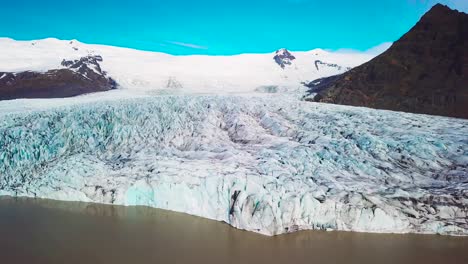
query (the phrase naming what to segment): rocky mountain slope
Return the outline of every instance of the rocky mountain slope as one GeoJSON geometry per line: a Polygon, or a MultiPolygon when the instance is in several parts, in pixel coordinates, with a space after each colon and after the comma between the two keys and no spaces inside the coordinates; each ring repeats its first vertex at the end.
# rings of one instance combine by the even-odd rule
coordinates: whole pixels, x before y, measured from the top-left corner
{"type": "Polygon", "coordinates": [[[409,112],[468,118],[468,14],[458,12],[438,3],[429,11],[421,19],[412,29],[391,46],[388,50],[372,60],[341,75],[317,80],[309,83],[310,93],[316,93],[315,101],[409,112]]]}
{"type": "Polygon", "coordinates": [[[88,93],[111,90],[117,88],[116,82],[105,73],[101,68],[99,62],[102,62],[102,57],[98,56],[88,56],[73,60],[63,60],[60,65],[64,67],[60,69],[52,69],[45,72],[30,71],[14,72],[0,72],[0,100],[22,98],[52,98],[69,97],[88,93]]]}

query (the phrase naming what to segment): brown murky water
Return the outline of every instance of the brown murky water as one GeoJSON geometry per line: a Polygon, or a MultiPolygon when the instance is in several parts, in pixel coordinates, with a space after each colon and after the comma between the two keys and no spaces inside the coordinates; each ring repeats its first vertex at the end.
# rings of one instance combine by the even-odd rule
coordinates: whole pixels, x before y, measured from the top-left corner
{"type": "Polygon", "coordinates": [[[44,200],[24,199],[15,199],[3,197],[0,201],[0,263],[139,263],[273,263],[399,263],[448,263],[468,263],[468,238],[426,235],[389,235],[335,232],[309,231],[274,237],[268,237],[234,229],[225,224],[183,214],[142,207],[127,207],[44,200]]]}

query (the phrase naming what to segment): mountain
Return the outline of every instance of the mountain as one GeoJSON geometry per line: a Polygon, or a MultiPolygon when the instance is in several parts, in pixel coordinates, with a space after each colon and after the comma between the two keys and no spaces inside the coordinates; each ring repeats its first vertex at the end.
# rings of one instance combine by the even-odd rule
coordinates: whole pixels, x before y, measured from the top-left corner
{"type": "MultiPolygon", "coordinates": [[[[355,53],[343,54],[317,49],[305,52],[293,52],[283,49],[268,54],[244,54],[232,56],[175,56],[163,53],[142,51],[108,46],[83,44],[75,40],[69,41],[50,39],[31,41],[17,41],[10,39],[0,39],[0,72],[18,76],[14,89],[0,82],[0,98],[34,97],[36,90],[42,91],[45,86],[54,87],[53,92],[43,93],[38,97],[58,97],[74,95],[80,92],[90,92],[94,89],[80,89],[72,87],[88,87],[87,77],[70,68],[72,64],[62,64],[63,60],[72,61],[90,58],[101,58],[95,63],[89,64],[89,74],[95,67],[101,76],[94,91],[108,90],[115,85],[111,82],[106,82],[106,78],[112,79],[123,90],[148,93],[232,93],[271,92],[305,90],[300,83],[323,77],[343,73],[350,68],[361,64],[371,59],[372,55],[355,53]],[[31,83],[40,87],[27,86],[31,83]],[[8,91],[7,95],[2,91],[8,91]]],[[[94,78],[91,83],[97,83],[94,78]]]]}
{"type": "Polygon", "coordinates": [[[398,40],[385,52],[368,62],[341,75],[316,80],[308,84],[311,93],[316,93],[314,101],[400,111],[457,117],[468,118],[468,14],[452,10],[446,6],[437,4],[421,18],[419,22],[407,33],[398,40]]]}
{"type": "Polygon", "coordinates": [[[282,68],[284,69],[286,66],[291,65],[296,58],[286,49],[283,48],[275,52],[275,56],[273,58],[278,65],[282,68]]]}
{"type": "Polygon", "coordinates": [[[69,97],[93,92],[106,91],[116,89],[117,85],[113,79],[108,77],[106,73],[100,67],[99,62],[102,62],[102,57],[98,56],[89,56],[74,60],[63,60],[60,65],[65,68],[57,69],[52,69],[45,72],[24,71],[20,72],[0,72],[0,100],[22,98],[46,98],[69,97]]]}

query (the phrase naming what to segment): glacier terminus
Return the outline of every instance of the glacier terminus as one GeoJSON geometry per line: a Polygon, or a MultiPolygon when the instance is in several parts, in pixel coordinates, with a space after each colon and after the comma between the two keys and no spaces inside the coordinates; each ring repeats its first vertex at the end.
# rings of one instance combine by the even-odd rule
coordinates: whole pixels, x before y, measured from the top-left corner
{"type": "Polygon", "coordinates": [[[0,195],[9,195],[125,205],[141,205],[172,210],[226,222],[235,227],[268,235],[275,235],[300,230],[313,229],[400,233],[429,233],[464,235],[468,234],[468,181],[468,120],[299,101],[296,96],[280,94],[258,94],[251,95],[153,95],[132,98],[112,96],[104,100],[86,96],[70,99],[22,100],[0,102],[0,195]]]}

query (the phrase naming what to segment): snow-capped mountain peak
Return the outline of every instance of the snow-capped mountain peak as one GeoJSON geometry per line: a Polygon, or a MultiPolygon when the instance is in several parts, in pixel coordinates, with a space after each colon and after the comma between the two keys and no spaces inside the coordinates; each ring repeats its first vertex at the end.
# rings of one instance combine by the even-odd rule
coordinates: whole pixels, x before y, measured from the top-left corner
{"type": "Polygon", "coordinates": [[[275,53],[274,59],[277,64],[282,68],[284,69],[287,65],[291,65],[292,63],[296,58],[295,56],[290,53],[287,49],[283,48],[278,50],[275,53]]]}

